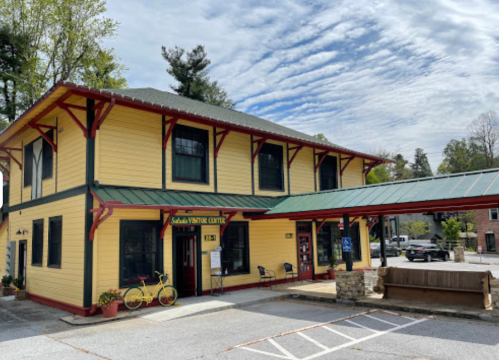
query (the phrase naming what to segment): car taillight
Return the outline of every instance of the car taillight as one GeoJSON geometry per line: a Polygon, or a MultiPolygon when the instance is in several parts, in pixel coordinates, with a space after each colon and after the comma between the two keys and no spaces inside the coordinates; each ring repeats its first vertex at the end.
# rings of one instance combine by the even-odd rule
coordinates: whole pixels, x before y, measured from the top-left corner
{"type": "Polygon", "coordinates": [[[422,253],[424,253],[424,251],[425,250],[421,249],[417,252],[422,253]]]}
{"type": "Polygon", "coordinates": [[[375,250],[371,248],[370,251],[371,251],[375,250]]]}

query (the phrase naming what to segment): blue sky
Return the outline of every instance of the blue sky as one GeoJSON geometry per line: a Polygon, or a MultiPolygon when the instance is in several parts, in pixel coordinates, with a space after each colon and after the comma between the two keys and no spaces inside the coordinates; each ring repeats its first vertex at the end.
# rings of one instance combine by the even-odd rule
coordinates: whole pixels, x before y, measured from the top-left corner
{"type": "Polygon", "coordinates": [[[113,48],[129,69],[126,75],[130,87],[152,87],[168,91],[173,80],[166,72],[166,64],[161,55],[161,46],[172,47],[176,45],[189,49],[199,44],[204,44],[212,62],[210,73],[237,103],[238,110],[256,115],[309,134],[323,133],[334,143],[360,151],[371,152],[379,148],[400,152],[412,160],[415,147],[422,147],[427,151],[434,173],[442,159],[441,152],[450,139],[466,137],[466,126],[482,112],[499,109],[499,2],[480,0],[475,1],[425,0],[315,1],[283,0],[276,2],[244,0],[221,1],[203,0],[184,1],[122,0],[108,0],[108,16],[121,23],[117,36],[105,44],[113,48]]]}

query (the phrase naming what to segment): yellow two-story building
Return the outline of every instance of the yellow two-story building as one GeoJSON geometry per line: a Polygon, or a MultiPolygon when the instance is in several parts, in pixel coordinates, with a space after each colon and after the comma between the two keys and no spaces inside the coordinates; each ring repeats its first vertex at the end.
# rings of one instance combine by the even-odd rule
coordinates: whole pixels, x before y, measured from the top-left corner
{"type": "Polygon", "coordinates": [[[303,281],[323,276],[334,251],[341,264],[344,257],[341,240],[345,225],[351,230],[353,269],[362,269],[370,264],[368,225],[366,217],[351,217],[346,225],[342,219],[302,214],[300,205],[320,209],[320,198],[300,195],[329,193],[338,189],[365,185],[366,174],[385,159],[347,149],[251,115],[214,106],[150,88],[110,90],[98,90],[67,83],[59,83],[0,135],[0,159],[9,163],[8,221],[0,230],[0,272],[25,275],[27,292],[32,300],[58,307],[77,314],[88,315],[100,293],[111,288],[124,290],[139,283],[138,277],[145,277],[148,284],[157,283],[156,271],[168,273],[181,296],[199,296],[210,292],[212,275],[218,270],[225,275],[224,286],[230,289],[258,286],[260,275],[258,266],[275,271],[278,283],[285,278],[285,262],[294,265],[303,281]],[[291,197],[295,208],[278,211],[301,216],[287,215],[283,218],[265,218],[291,197]],[[217,269],[212,268],[210,253],[220,248],[221,267],[217,269]]]}

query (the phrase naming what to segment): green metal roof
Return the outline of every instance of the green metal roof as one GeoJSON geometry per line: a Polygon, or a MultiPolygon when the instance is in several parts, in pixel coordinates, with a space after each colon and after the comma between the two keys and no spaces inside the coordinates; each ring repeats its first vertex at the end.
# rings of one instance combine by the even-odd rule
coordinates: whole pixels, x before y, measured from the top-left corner
{"type": "Polygon", "coordinates": [[[90,189],[103,201],[118,201],[125,205],[143,205],[173,207],[199,207],[229,209],[242,209],[240,210],[249,209],[253,211],[261,209],[262,211],[270,209],[274,201],[272,197],[259,197],[244,195],[231,195],[195,192],[164,190],[138,189],[119,187],[94,187],[90,189]]]}
{"type": "Polygon", "coordinates": [[[277,199],[275,206],[264,215],[270,215],[299,212],[371,207],[386,205],[407,204],[430,201],[454,200],[476,198],[485,198],[490,196],[499,195],[499,168],[487,170],[417,179],[364,186],[288,196],[277,199]]]}

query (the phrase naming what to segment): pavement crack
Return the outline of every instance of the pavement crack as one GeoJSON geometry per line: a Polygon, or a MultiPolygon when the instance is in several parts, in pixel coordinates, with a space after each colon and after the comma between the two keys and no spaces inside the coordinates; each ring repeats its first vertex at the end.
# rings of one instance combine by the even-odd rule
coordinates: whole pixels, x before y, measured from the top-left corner
{"type": "Polygon", "coordinates": [[[87,354],[92,355],[101,359],[108,360],[112,360],[112,359],[93,352],[85,349],[74,346],[64,341],[58,339],[47,334],[43,334],[43,332],[41,335],[54,341],[65,345],[70,347],[76,350],[87,354]]]}

